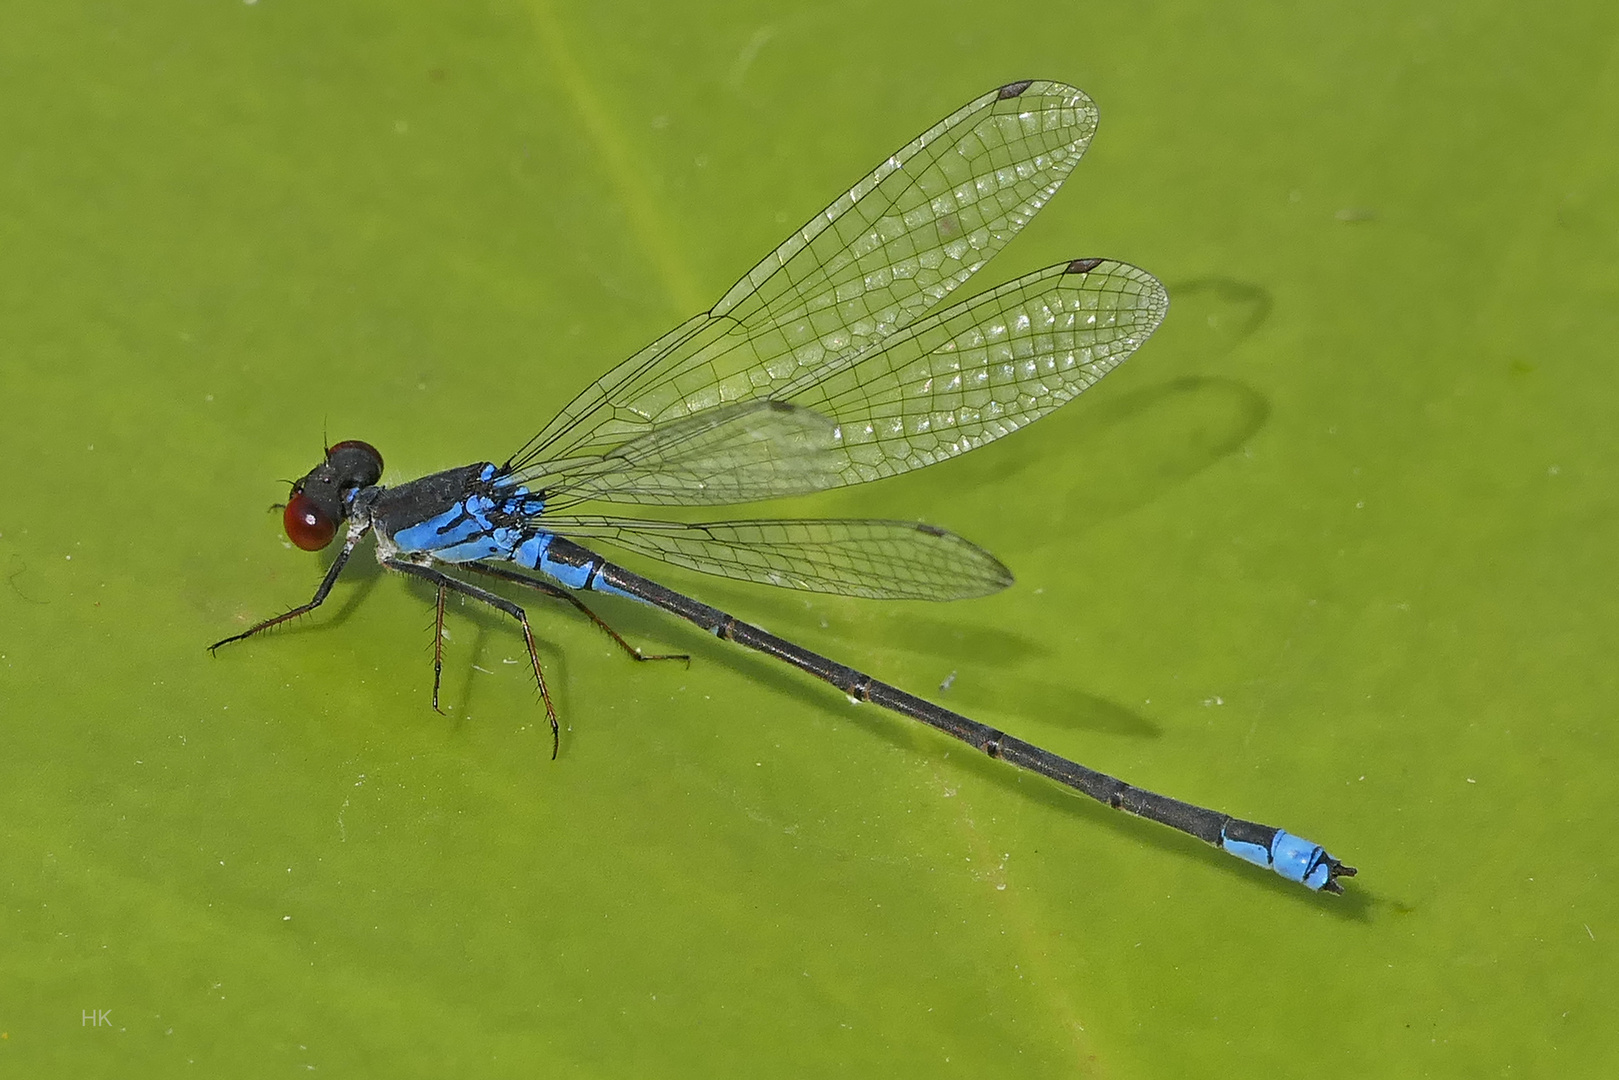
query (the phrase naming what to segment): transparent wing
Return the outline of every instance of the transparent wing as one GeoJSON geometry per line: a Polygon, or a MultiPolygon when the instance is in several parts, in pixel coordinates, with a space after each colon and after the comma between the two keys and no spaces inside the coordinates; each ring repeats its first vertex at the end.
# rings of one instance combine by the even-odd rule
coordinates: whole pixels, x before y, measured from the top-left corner
{"type": "Polygon", "coordinates": [[[840,484],[837,425],[822,414],[783,402],[764,400],[722,406],[662,425],[604,455],[548,462],[539,481],[546,492],[546,515],[589,499],[664,505],[727,504],[820,490],[840,484]]]}
{"type": "Polygon", "coordinates": [[[1154,277],[1135,267],[1113,261],[1086,259],[1036,272],[917,323],[856,364],[824,376],[807,376],[783,390],[783,399],[837,421],[839,438],[830,455],[836,457],[840,484],[859,483],[922,467],[971,450],[1026,425],[1082,393],[1134,352],[1160,324],[1168,310],[1168,294],[1154,277]]]}
{"type": "Polygon", "coordinates": [[[810,591],[880,599],[952,600],[986,595],[1011,585],[1012,574],[989,553],[953,533],[918,523],[880,520],[756,520],[689,524],[603,517],[546,518],[545,526],[572,539],[602,541],[667,563],[718,576],[810,591]]]}
{"type": "Polygon", "coordinates": [[[519,477],[530,486],[568,497],[553,509],[590,497],[609,501],[709,505],[796,494],[876,479],[941,461],[1016,430],[1081,393],[1135,351],[1160,324],[1168,308],[1167,292],[1150,274],[1120,262],[1090,259],[1048,267],[915,323],[848,364],[833,361],[778,388],[779,399],[748,401],[675,417],[603,455],[532,465],[519,477]]]}
{"type": "Polygon", "coordinates": [[[804,374],[847,362],[911,322],[982,267],[1045,204],[1084,152],[1097,124],[1096,108],[1083,92],[1057,82],[1035,81],[1010,84],[976,99],[905,146],[810,221],[733,286],[709,312],[688,321],[625,361],[579,395],[507,463],[519,476],[539,460],[603,454],[659,425],[733,402],[773,397],[804,374]]]}

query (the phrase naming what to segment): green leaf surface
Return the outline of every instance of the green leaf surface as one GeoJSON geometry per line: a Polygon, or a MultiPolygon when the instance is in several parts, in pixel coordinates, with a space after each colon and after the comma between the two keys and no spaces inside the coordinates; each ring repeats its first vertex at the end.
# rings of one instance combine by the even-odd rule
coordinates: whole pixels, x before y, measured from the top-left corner
{"type": "Polygon", "coordinates": [[[1619,1062],[1607,1010],[1619,992],[1612,781],[1619,752],[1619,509],[1619,11],[1610,4],[1518,5],[609,4],[164,1],[20,5],[0,35],[0,830],[6,859],[0,973],[0,1074],[23,1076],[763,1076],[1607,1076],[1619,1062]],[[698,309],[884,155],[986,88],[1037,75],[1082,86],[1102,109],[1097,139],[1066,187],[970,290],[1067,258],[1111,256],[1147,267],[1170,288],[1170,319],[1137,356],[1075,404],[990,448],[915,474],[770,507],[771,513],[920,518],[993,550],[1019,579],[995,597],[946,605],[815,597],[661,571],[659,579],[846,662],[1133,783],[1301,832],[1361,869],[1342,899],[1313,895],[1171,831],[1114,813],[635,605],[602,599],[599,611],[643,647],[693,653],[692,664],[635,665],[567,608],[531,604],[566,730],[556,763],[515,630],[491,612],[451,606],[443,717],[430,709],[432,591],[360,559],[315,617],[209,657],[206,644],[309,597],[328,560],[290,548],[270,507],[333,439],[364,438],[383,450],[390,482],[511,452],[594,376],[698,309]]]}

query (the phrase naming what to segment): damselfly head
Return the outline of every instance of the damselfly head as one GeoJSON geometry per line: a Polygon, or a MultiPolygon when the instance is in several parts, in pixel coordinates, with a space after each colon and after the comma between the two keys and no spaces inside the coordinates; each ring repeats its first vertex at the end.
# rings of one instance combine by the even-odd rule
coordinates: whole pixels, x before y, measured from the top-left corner
{"type": "Polygon", "coordinates": [[[335,536],[339,524],[347,517],[352,498],[358,490],[375,485],[381,478],[383,462],[379,452],[369,444],[358,440],[344,440],[327,449],[325,461],[294,485],[284,512],[284,528],[291,541],[303,550],[313,551],[326,547],[335,536]]]}

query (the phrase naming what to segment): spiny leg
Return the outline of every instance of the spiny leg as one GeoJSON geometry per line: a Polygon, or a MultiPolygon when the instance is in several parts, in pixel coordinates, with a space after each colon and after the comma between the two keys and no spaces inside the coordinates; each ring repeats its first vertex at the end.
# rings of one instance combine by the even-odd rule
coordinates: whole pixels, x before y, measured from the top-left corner
{"type": "Polygon", "coordinates": [[[434,656],[434,677],[432,703],[433,709],[443,715],[439,700],[442,669],[445,605],[447,589],[441,582],[438,586],[435,609],[434,656]]]}
{"type": "Polygon", "coordinates": [[[482,562],[469,562],[462,565],[466,568],[493,577],[533,588],[545,594],[568,602],[614,640],[635,661],[680,660],[690,665],[690,654],[643,654],[640,649],[632,645],[572,592],[539,579],[493,564],[482,562]]]}
{"type": "Polygon", "coordinates": [[[530,625],[523,607],[493,593],[451,577],[431,568],[397,560],[384,560],[385,566],[423,579],[433,583],[442,590],[447,589],[472,597],[512,616],[522,628],[529,657],[553,735],[553,761],[558,756],[560,741],[560,727],[557,715],[543,675],[530,625]]]}
{"type": "Polygon", "coordinates": [[[363,532],[351,534],[334,560],[311,600],[282,614],[263,621],[238,634],[230,636],[207,647],[211,653],[224,645],[245,639],[270,628],[308,613],[321,605],[327,597],[363,532]]]}

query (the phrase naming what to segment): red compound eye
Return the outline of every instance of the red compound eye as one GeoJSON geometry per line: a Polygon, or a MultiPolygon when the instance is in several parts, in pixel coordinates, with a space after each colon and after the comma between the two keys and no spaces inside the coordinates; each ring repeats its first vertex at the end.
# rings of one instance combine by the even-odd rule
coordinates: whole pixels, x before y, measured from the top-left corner
{"type": "Polygon", "coordinates": [[[291,497],[284,511],[284,527],[288,536],[297,547],[307,551],[319,550],[328,545],[334,538],[338,522],[307,495],[299,491],[291,497]]]}

